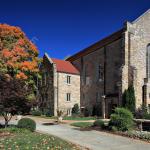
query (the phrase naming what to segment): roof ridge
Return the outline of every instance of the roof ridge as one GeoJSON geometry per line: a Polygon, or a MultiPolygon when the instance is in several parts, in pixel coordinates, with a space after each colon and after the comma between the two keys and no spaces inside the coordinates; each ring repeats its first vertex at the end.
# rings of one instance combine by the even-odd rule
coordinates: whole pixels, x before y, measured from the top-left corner
{"type": "Polygon", "coordinates": [[[134,23],[136,22],[145,15],[150,12],[150,7],[148,10],[143,13],[137,18],[133,21],[131,22],[134,23]]]}
{"type": "Polygon", "coordinates": [[[51,60],[52,60],[55,65],[56,63],[57,72],[60,72],[72,74],[80,74],[79,70],[69,61],[59,59],[55,58],[51,58],[51,60]]]}
{"type": "Polygon", "coordinates": [[[50,58],[53,59],[60,60],[61,61],[68,62],[70,61],[66,60],[55,58],[50,58]]]}
{"type": "Polygon", "coordinates": [[[81,55],[86,54],[86,55],[93,52],[93,51],[97,51],[96,50],[103,47],[109,43],[110,43],[117,39],[121,37],[123,32],[124,32],[125,28],[120,28],[122,29],[115,31],[117,32],[114,32],[111,34],[105,37],[98,41],[93,44],[92,44],[89,46],[74,54],[67,59],[67,61],[69,61],[76,60],[76,59],[81,57],[81,55]]]}
{"type": "Polygon", "coordinates": [[[48,62],[53,63],[52,59],[51,59],[47,53],[45,51],[44,56],[50,61],[48,62]]]}

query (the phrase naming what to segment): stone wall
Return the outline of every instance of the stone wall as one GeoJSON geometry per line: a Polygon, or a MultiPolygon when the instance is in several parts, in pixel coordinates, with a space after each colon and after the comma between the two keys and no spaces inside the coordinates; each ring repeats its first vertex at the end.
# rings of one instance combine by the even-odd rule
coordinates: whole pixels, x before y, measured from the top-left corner
{"type": "Polygon", "coordinates": [[[57,116],[57,109],[63,110],[64,112],[64,114],[66,114],[68,109],[70,109],[70,113],[72,110],[72,106],[73,108],[74,104],[79,104],[79,108],[80,106],[80,75],[69,74],[65,73],[57,72],[57,69],[56,64],[53,63],[51,59],[51,57],[50,59],[46,53],[45,56],[43,58],[43,62],[40,68],[40,71],[42,75],[42,81],[39,85],[40,104],[39,106],[40,108],[43,112],[48,111],[50,112],[52,116],[57,116]],[[67,93],[71,93],[71,101],[67,101],[66,99],[66,95],[67,93]],[[71,84],[67,84],[67,76],[68,74],[71,78],[71,84]]]}
{"type": "Polygon", "coordinates": [[[119,90],[117,84],[122,81],[121,80],[120,69],[122,65],[122,53],[123,50],[122,45],[122,38],[119,39],[101,48],[87,55],[83,56],[76,60],[72,62],[80,71],[81,79],[81,107],[85,107],[89,106],[93,107],[95,105],[102,102],[102,97],[103,95],[107,95],[111,96],[106,99],[106,110],[108,115],[108,111],[110,111],[108,107],[112,106],[114,104],[119,105],[118,98],[119,93],[118,95],[119,90]],[[101,67],[103,78],[99,79],[99,64],[101,67]]]}
{"type": "Polygon", "coordinates": [[[133,82],[134,88],[135,88],[136,102],[136,107],[140,107],[141,103],[142,105],[143,93],[143,86],[146,85],[147,87],[146,95],[147,99],[147,105],[150,104],[150,100],[149,96],[150,90],[150,82],[146,72],[147,63],[146,60],[147,51],[147,47],[150,42],[150,11],[147,11],[147,12],[131,23],[127,22],[126,24],[126,28],[127,28],[126,34],[128,34],[128,53],[126,50],[126,55],[128,55],[128,61],[129,73],[128,71],[129,77],[129,83],[133,82]],[[132,79],[131,77],[132,75],[132,79]]]}
{"type": "Polygon", "coordinates": [[[58,72],[57,74],[58,78],[58,108],[64,111],[64,115],[65,114],[67,113],[67,109],[73,110],[72,109],[74,105],[74,104],[78,104],[80,108],[80,75],[77,75],[65,73],[58,72]],[[67,84],[67,76],[68,74],[71,78],[71,84],[67,84]],[[66,95],[67,93],[71,93],[71,100],[69,101],[67,101],[67,97],[66,95]]]}
{"type": "Polygon", "coordinates": [[[146,59],[147,55],[147,47],[150,42],[150,10],[142,15],[133,22],[131,23],[127,22],[123,27],[122,36],[117,40],[110,43],[109,42],[110,38],[107,38],[91,46],[75,55],[71,58],[69,60],[80,70],[81,74],[81,107],[91,106],[97,103],[97,93],[99,93],[98,101],[101,101],[101,95],[106,95],[106,112],[110,111],[110,107],[114,104],[121,105],[122,103],[121,97],[125,89],[126,89],[131,85],[133,85],[135,90],[136,104],[136,108],[140,107],[144,102],[146,105],[150,105],[150,80],[147,74],[147,65],[150,64],[146,59]],[[104,80],[100,81],[97,80],[97,74],[98,70],[97,67],[100,63],[103,69],[104,67],[104,80]],[[104,46],[98,49],[99,43],[104,46]],[[88,84],[84,84],[86,79],[88,80],[88,84]],[[91,49],[92,53],[88,53],[91,49]],[[104,44],[108,42],[109,44],[104,44]]]}

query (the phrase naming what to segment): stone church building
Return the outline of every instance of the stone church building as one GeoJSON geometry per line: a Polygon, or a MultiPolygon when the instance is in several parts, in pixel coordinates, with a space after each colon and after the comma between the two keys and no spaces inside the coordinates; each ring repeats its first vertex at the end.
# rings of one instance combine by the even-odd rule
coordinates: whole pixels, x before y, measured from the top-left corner
{"type": "Polygon", "coordinates": [[[67,115],[71,115],[71,110],[74,104],[79,103],[80,105],[81,111],[84,111],[86,107],[91,107],[98,106],[104,118],[109,116],[112,112],[114,108],[118,106],[122,106],[122,96],[125,90],[131,85],[133,85],[135,91],[136,103],[136,108],[140,107],[143,104],[150,108],[150,10],[149,10],[132,22],[126,22],[120,30],[90,46],[70,57],[66,60],[67,61],[49,58],[48,54],[44,54],[42,66],[41,65],[40,69],[43,75],[42,82],[40,87],[41,103],[41,108],[44,109],[46,108],[50,110],[52,115],[57,115],[56,111],[58,108],[63,109],[67,115]]]}
{"type": "Polygon", "coordinates": [[[133,85],[135,90],[136,104],[136,108],[140,107],[141,104],[144,104],[150,107],[150,10],[149,10],[132,22],[126,22],[120,30],[116,32],[111,35],[81,51],[66,60],[69,61],[80,71],[80,90],[81,88],[80,102],[81,110],[88,106],[91,106],[100,104],[100,109],[103,110],[103,117],[108,117],[112,111],[114,107],[122,105],[122,95],[125,89],[126,89],[131,85],[133,85]]]}
{"type": "Polygon", "coordinates": [[[70,116],[74,105],[77,104],[80,106],[80,74],[78,70],[68,61],[67,61],[51,58],[47,55],[49,54],[45,54],[43,58],[43,61],[40,67],[40,71],[42,74],[42,79],[40,84],[39,82],[39,105],[40,109],[44,112],[49,111],[51,116],[57,116],[57,110],[61,110],[63,111],[63,115],[67,115],[70,116]]]}

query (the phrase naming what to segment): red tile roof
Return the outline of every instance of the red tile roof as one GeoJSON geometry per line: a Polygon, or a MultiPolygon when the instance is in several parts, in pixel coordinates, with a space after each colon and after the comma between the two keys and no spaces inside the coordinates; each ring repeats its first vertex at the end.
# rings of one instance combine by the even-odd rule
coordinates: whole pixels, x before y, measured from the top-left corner
{"type": "Polygon", "coordinates": [[[51,58],[54,63],[56,64],[57,70],[59,72],[61,72],[73,74],[80,74],[78,70],[68,61],[56,59],[55,58],[51,58]]]}

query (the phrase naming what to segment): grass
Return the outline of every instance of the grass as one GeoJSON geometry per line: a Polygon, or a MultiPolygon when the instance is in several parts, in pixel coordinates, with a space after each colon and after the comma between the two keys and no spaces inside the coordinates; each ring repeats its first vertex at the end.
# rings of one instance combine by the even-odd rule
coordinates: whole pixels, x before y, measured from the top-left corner
{"type": "MultiPolygon", "coordinates": [[[[92,120],[96,120],[96,117],[80,117],[76,116],[78,117],[70,116],[67,116],[63,117],[63,120],[70,120],[83,121],[92,120]]],[[[48,117],[43,115],[41,116],[33,116],[36,117],[48,119],[57,119],[57,117],[56,116],[48,117]]]]}
{"type": "Polygon", "coordinates": [[[74,145],[58,138],[53,136],[41,134],[40,133],[32,132],[29,131],[24,129],[13,128],[9,128],[7,129],[0,129],[0,149],[7,150],[9,149],[14,150],[50,150],[79,150],[79,148],[78,148],[74,145]]]}
{"type": "Polygon", "coordinates": [[[65,120],[78,120],[76,121],[80,120],[78,121],[82,120],[80,121],[92,120],[96,120],[96,118],[94,117],[76,117],[70,116],[66,116],[62,119],[65,120]]]}
{"type": "Polygon", "coordinates": [[[90,127],[94,124],[91,122],[74,122],[76,123],[72,123],[71,125],[76,127],[85,128],[90,127]]]}

